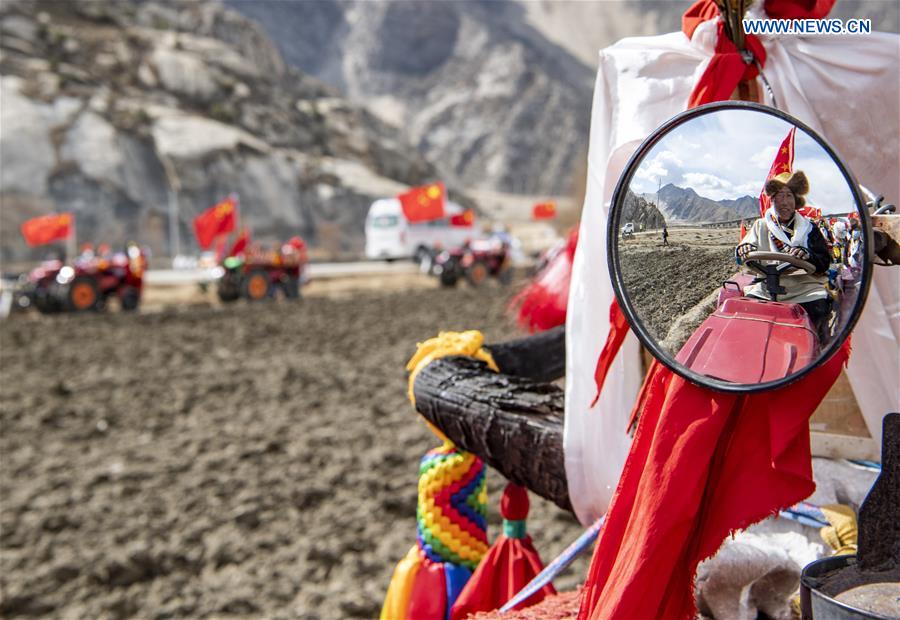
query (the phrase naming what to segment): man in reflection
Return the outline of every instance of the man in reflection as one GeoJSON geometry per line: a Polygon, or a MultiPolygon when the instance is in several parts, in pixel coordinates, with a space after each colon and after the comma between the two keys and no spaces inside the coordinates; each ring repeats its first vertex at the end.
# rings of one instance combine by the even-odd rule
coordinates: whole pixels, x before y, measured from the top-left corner
{"type": "MultiPolygon", "coordinates": [[[[772,202],[764,216],[756,221],[737,246],[736,253],[739,263],[743,261],[749,253],[755,251],[772,252],[788,254],[809,262],[815,267],[815,274],[795,273],[781,278],[780,284],[787,291],[777,297],[779,302],[798,303],[804,308],[818,332],[820,343],[824,345],[828,335],[828,318],[831,312],[831,299],[825,287],[827,280],[826,274],[831,262],[826,242],[817,226],[796,211],[805,204],[804,196],[809,190],[809,183],[803,171],[783,173],[767,181],[763,189],[772,202]]],[[[747,296],[763,299],[771,299],[763,283],[758,283],[744,291],[747,296]]]]}

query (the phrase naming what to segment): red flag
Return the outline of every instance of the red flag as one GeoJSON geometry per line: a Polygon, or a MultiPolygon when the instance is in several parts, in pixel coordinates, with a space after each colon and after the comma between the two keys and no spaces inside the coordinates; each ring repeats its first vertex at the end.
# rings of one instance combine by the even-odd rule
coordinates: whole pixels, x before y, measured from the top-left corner
{"type": "Polygon", "coordinates": [[[740,228],[740,232],[739,241],[743,239],[746,235],[747,231],[747,228],[744,220],[742,220],[741,223],[740,228]]]}
{"type": "Polygon", "coordinates": [[[72,233],[73,217],[70,212],[42,216],[28,220],[21,225],[20,230],[27,244],[32,247],[47,244],[55,241],[68,239],[72,233]]]}
{"type": "Polygon", "coordinates": [[[475,219],[474,213],[471,209],[467,209],[461,213],[451,216],[450,221],[451,226],[464,227],[473,227],[475,219]]]}
{"type": "MultiPolygon", "coordinates": [[[[529,509],[529,502],[527,489],[509,482],[504,491],[500,508],[503,519],[503,534],[499,536],[477,567],[453,605],[451,613],[451,620],[461,620],[475,613],[492,611],[500,608],[543,570],[543,564],[526,531],[525,522],[529,509]]],[[[547,584],[515,609],[531,606],[556,593],[552,584],[547,584]]]]}
{"type": "Polygon", "coordinates": [[[439,182],[430,185],[412,188],[408,191],[398,195],[405,218],[412,223],[440,219],[444,217],[445,193],[444,183],[439,182]]]}
{"type": "Polygon", "coordinates": [[[241,231],[228,253],[227,256],[235,256],[243,252],[249,243],[250,236],[248,231],[246,229],[241,231]]]}
{"type": "Polygon", "coordinates": [[[639,399],[641,409],[636,433],[594,554],[578,616],[578,620],[619,618],[674,619],[694,617],[693,578],[699,562],[715,553],[726,536],[807,497],[816,488],[812,478],[808,423],[811,414],[833,384],[849,356],[849,341],[832,358],[800,381],[775,390],[747,395],[716,392],[694,385],[654,361],[639,399]]]}
{"type": "Polygon", "coordinates": [[[532,211],[532,219],[536,220],[547,219],[553,219],[556,215],[556,206],[554,202],[550,201],[551,202],[545,202],[534,204],[532,211]]]}
{"type": "MultiPolygon", "coordinates": [[[[792,127],[785,138],[782,142],[777,152],[766,178],[766,182],[774,177],[786,172],[788,173],[792,172],[794,155],[794,143],[796,127],[792,127]]],[[[771,205],[771,201],[762,189],[759,198],[760,206],[760,217],[763,217],[768,209],[771,205]]]]}
{"type": "Polygon", "coordinates": [[[207,249],[218,235],[229,233],[235,229],[236,222],[237,200],[233,195],[229,197],[203,212],[195,218],[193,223],[196,237],[201,248],[207,249]]]}

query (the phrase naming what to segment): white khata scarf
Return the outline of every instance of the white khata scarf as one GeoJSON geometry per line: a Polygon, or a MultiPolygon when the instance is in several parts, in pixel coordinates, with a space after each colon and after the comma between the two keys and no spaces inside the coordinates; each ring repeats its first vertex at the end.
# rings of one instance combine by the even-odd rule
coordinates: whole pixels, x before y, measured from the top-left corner
{"type": "Polygon", "coordinates": [[[777,250],[778,251],[784,253],[791,248],[802,248],[808,252],[807,241],[808,235],[812,227],[812,223],[798,212],[795,212],[793,220],[793,232],[790,238],[787,236],[786,231],[779,222],[774,207],[769,207],[764,216],[766,226],[777,250]]]}

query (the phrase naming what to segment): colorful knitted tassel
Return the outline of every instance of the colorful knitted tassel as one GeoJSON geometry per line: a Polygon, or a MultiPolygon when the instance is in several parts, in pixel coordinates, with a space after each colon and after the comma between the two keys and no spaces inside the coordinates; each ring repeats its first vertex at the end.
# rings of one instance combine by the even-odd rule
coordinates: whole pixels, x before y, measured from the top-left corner
{"type": "Polygon", "coordinates": [[[446,620],[458,595],[487,550],[485,469],[482,461],[470,453],[457,450],[448,440],[443,445],[428,452],[421,460],[417,512],[417,544],[398,565],[394,573],[381,614],[381,620],[446,620]]]}
{"type": "MultiPolygon", "coordinates": [[[[510,483],[505,488],[500,508],[503,519],[503,532],[494,543],[453,605],[451,620],[461,620],[474,613],[499,609],[543,570],[543,564],[526,531],[526,519],[529,509],[528,491],[523,487],[510,483]]],[[[547,596],[557,594],[552,585],[548,583],[516,608],[523,608],[536,604],[547,596]]]]}

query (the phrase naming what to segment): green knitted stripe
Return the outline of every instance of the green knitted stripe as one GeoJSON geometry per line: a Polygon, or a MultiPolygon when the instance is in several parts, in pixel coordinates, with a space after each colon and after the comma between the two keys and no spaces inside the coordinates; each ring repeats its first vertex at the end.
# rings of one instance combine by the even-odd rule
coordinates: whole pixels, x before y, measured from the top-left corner
{"type": "Polygon", "coordinates": [[[507,538],[516,539],[521,539],[526,537],[526,520],[509,520],[503,519],[503,533],[507,538]]]}

